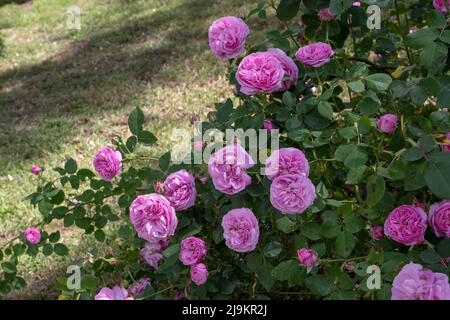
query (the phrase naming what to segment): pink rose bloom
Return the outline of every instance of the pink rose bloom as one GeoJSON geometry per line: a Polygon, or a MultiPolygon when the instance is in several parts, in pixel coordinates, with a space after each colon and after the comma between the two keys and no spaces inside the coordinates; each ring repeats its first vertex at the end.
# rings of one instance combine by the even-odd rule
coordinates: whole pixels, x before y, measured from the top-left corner
{"type": "Polygon", "coordinates": [[[193,265],[198,263],[204,259],[206,255],[207,251],[207,246],[206,242],[199,238],[192,236],[186,238],[181,241],[179,258],[181,262],[185,265],[193,265]]]}
{"type": "Polygon", "coordinates": [[[410,205],[402,205],[396,208],[390,213],[385,221],[384,230],[385,235],[397,242],[409,246],[421,244],[424,240],[424,237],[427,226],[427,217],[425,213],[421,208],[410,205]]]}
{"type": "Polygon", "coordinates": [[[120,286],[116,285],[112,289],[108,288],[102,288],[99,292],[95,297],[95,300],[134,300],[129,294],[126,289],[120,286]]]}
{"type": "Polygon", "coordinates": [[[431,205],[428,218],[428,222],[434,231],[434,232],[437,237],[441,237],[450,238],[450,200],[443,200],[442,202],[431,205]]]}
{"type": "MultiPolygon", "coordinates": [[[[450,144],[442,144],[441,147],[442,150],[446,152],[450,152],[450,144]]],[[[445,139],[450,141],[450,132],[447,132],[445,136],[445,139]]]]}
{"type": "Polygon", "coordinates": [[[214,21],[209,28],[208,36],[209,40],[209,45],[214,54],[220,59],[225,60],[236,58],[243,52],[246,39],[250,32],[248,27],[242,19],[231,16],[225,16],[214,21]]]}
{"type": "Polygon", "coordinates": [[[191,266],[190,271],[191,280],[198,286],[203,285],[208,279],[208,271],[206,265],[202,263],[200,263],[191,266]]]}
{"type": "Polygon", "coordinates": [[[418,28],[415,26],[414,26],[409,29],[409,33],[414,33],[418,31],[418,28]]]}
{"type": "Polygon", "coordinates": [[[199,152],[201,152],[203,149],[203,141],[201,140],[196,140],[196,142],[195,140],[193,144],[194,150],[194,151],[199,152]]]}
{"type": "Polygon", "coordinates": [[[251,157],[240,145],[235,143],[225,147],[212,154],[208,162],[208,171],[214,185],[215,189],[225,194],[232,195],[239,193],[251,184],[251,177],[246,173],[246,169],[253,167],[255,163],[251,157]]]}
{"type": "Polygon", "coordinates": [[[31,169],[31,173],[36,174],[34,175],[38,175],[40,172],[41,174],[42,168],[37,165],[32,165],[31,169]]]}
{"type": "Polygon", "coordinates": [[[269,131],[270,131],[276,128],[275,126],[270,120],[266,119],[263,122],[263,128],[269,131]]]}
{"type": "Polygon", "coordinates": [[[324,21],[329,21],[334,19],[334,17],[332,13],[330,8],[323,8],[319,10],[318,14],[319,20],[324,21]]]}
{"type": "Polygon", "coordinates": [[[199,180],[202,185],[205,185],[208,179],[208,177],[204,176],[206,177],[198,176],[198,174],[195,178],[199,180]]]}
{"type": "Polygon", "coordinates": [[[233,209],[223,216],[222,222],[222,226],[224,230],[224,234],[223,234],[227,247],[237,252],[249,252],[255,249],[259,238],[259,226],[257,218],[251,210],[247,208],[239,208],[237,209],[233,209]]]}
{"type": "Polygon", "coordinates": [[[392,295],[390,300],[450,300],[450,287],[447,275],[440,273],[433,273],[431,270],[425,269],[419,264],[410,263],[405,265],[394,279],[391,291],[392,295]]]}
{"type": "Polygon", "coordinates": [[[193,206],[195,202],[197,193],[195,186],[195,179],[190,173],[185,170],[180,170],[169,175],[164,182],[164,195],[165,197],[176,211],[182,211],[187,209],[193,206]]]}
{"type": "Polygon", "coordinates": [[[304,65],[310,67],[320,67],[329,62],[332,55],[334,55],[334,52],[329,44],[320,42],[318,42],[300,48],[295,55],[298,61],[299,61],[304,65]]]}
{"type": "Polygon", "coordinates": [[[378,240],[382,239],[384,236],[383,228],[384,227],[376,225],[378,226],[373,226],[373,227],[370,232],[373,239],[378,240]]]}
{"type": "Polygon", "coordinates": [[[380,131],[386,133],[390,133],[394,132],[397,128],[397,124],[398,120],[397,116],[394,114],[386,114],[379,118],[377,122],[377,126],[380,131]]]}
{"type": "Polygon", "coordinates": [[[167,239],[174,234],[176,228],[178,223],[177,217],[174,209],[166,198],[159,194],[151,193],[153,194],[141,195],[134,200],[129,209],[131,222],[134,226],[140,238],[144,239],[150,242],[156,242],[167,239]]]}
{"type": "Polygon", "coordinates": [[[270,181],[280,176],[288,174],[299,174],[307,177],[309,174],[309,163],[305,156],[303,152],[296,148],[282,148],[273,152],[270,157],[266,159],[265,164],[265,173],[270,181]]]}
{"type": "Polygon", "coordinates": [[[285,174],[287,175],[280,176],[273,180],[270,190],[270,201],[273,206],[284,214],[300,214],[313,204],[316,198],[315,188],[310,179],[300,174],[285,174]]]}
{"type": "Polygon", "coordinates": [[[190,121],[192,122],[190,123],[194,123],[200,121],[200,116],[197,114],[193,114],[191,117],[190,121]]]}
{"type": "Polygon", "coordinates": [[[115,150],[110,147],[102,147],[95,155],[93,161],[93,165],[95,169],[102,178],[107,181],[111,181],[113,178],[121,173],[121,168],[122,156],[120,152],[115,150]]]}
{"type": "Polygon", "coordinates": [[[266,51],[271,53],[281,62],[283,69],[285,73],[285,77],[287,76],[291,79],[282,81],[282,86],[281,90],[289,90],[291,87],[296,85],[298,78],[298,68],[292,58],[288,56],[285,52],[280,49],[276,48],[271,48],[266,51]]]}
{"type": "Polygon", "coordinates": [[[382,59],[383,55],[382,54],[374,53],[376,52],[371,52],[369,56],[369,60],[373,62],[375,62],[381,59],[382,59]]]}
{"type": "Polygon", "coordinates": [[[28,242],[32,244],[36,244],[40,242],[41,237],[41,233],[40,232],[37,228],[33,227],[30,227],[26,229],[24,233],[24,237],[28,242]]]}
{"type": "Polygon", "coordinates": [[[311,271],[314,266],[318,265],[318,257],[317,252],[311,249],[303,248],[297,250],[297,253],[298,259],[301,265],[307,267],[307,274],[311,271]]]}
{"type": "Polygon", "coordinates": [[[433,0],[433,4],[434,8],[440,12],[445,14],[448,13],[448,12],[450,8],[450,0],[433,0]]]}
{"type": "Polygon", "coordinates": [[[151,285],[150,279],[145,277],[143,278],[142,278],[129,287],[129,291],[130,295],[136,298],[142,295],[146,288],[151,285]]]}
{"type": "Polygon", "coordinates": [[[156,270],[158,269],[159,261],[164,257],[161,253],[162,249],[163,251],[167,245],[167,243],[162,241],[160,242],[147,242],[144,247],[140,250],[140,256],[152,267],[156,270]]]}
{"type": "Polygon", "coordinates": [[[236,73],[236,79],[241,86],[240,91],[247,95],[251,95],[259,93],[271,93],[283,89],[283,80],[285,73],[283,65],[277,57],[270,52],[256,52],[258,53],[253,53],[245,57],[241,62],[236,73]]]}
{"type": "Polygon", "coordinates": [[[156,181],[154,188],[155,188],[155,192],[156,191],[159,193],[163,193],[164,191],[164,183],[160,182],[159,180],[157,183],[156,181]]]}
{"type": "Polygon", "coordinates": [[[359,2],[353,2],[352,6],[360,7],[361,5],[361,3],[359,2]]]}

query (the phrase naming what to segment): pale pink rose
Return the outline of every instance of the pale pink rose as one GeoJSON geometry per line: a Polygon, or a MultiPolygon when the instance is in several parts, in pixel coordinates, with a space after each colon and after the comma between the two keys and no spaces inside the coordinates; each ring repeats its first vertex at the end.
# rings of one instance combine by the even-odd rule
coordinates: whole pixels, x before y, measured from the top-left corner
{"type": "Polygon", "coordinates": [[[397,116],[394,114],[385,114],[377,120],[377,126],[380,131],[386,133],[390,133],[394,132],[397,128],[398,120],[397,116]]]}
{"type": "Polygon", "coordinates": [[[332,13],[330,8],[323,8],[319,10],[318,14],[319,20],[324,21],[329,21],[334,19],[334,17],[332,13]]]}
{"type": "Polygon", "coordinates": [[[423,244],[425,232],[427,227],[427,217],[425,213],[421,208],[410,205],[402,205],[396,208],[390,213],[385,221],[384,230],[385,235],[397,242],[409,246],[423,244]]]}
{"type": "Polygon", "coordinates": [[[240,91],[247,95],[251,95],[259,93],[270,93],[281,90],[283,87],[283,80],[285,73],[283,65],[275,55],[269,52],[256,52],[258,53],[253,53],[245,57],[241,62],[235,75],[236,79],[241,86],[240,91]]]}
{"type": "Polygon", "coordinates": [[[360,7],[361,6],[361,2],[354,2],[353,1],[352,6],[360,7]]]}
{"type": "Polygon", "coordinates": [[[164,194],[164,183],[159,181],[157,182],[156,182],[154,187],[157,192],[162,194],[163,192],[164,194]]]}
{"type": "Polygon", "coordinates": [[[238,144],[234,143],[219,150],[213,154],[211,156],[208,162],[208,171],[214,185],[215,189],[223,193],[231,195],[239,193],[251,184],[251,177],[246,173],[246,169],[253,167],[255,163],[249,154],[238,144]]]}
{"type": "Polygon", "coordinates": [[[231,16],[225,16],[214,21],[209,28],[208,36],[210,48],[217,57],[223,60],[229,60],[238,57],[244,50],[246,39],[250,32],[249,28],[243,20],[239,18],[231,16]]]}
{"type": "Polygon", "coordinates": [[[208,271],[206,265],[202,263],[197,263],[199,264],[192,265],[190,269],[190,272],[191,280],[198,286],[202,285],[207,282],[208,278],[208,271]]]}
{"type": "Polygon", "coordinates": [[[116,285],[112,289],[108,288],[102,288],[99,292],[95,297],[95,300],[134,300],[129,294],[127,290],[120,286],[116,285]]]}
{"type": "Polygon", "coordinates": [[[442,13],[446,14],[449,12],[450,6],[450,0],[433,0],[433,5],[435,9],[442,13]]]}
{"type": "Polygon", "coordinates": [[[107,181],[111,181],[115,177],[121,173],[122,160],[122,156],[120,152],[115,150],[110,147],[102,147],[95,155],[93,161],[93,165],[95,169],[102,178],[107,181]]]}
{"type": "Polygon", "coordinates": [[[376,225],[378,226],[373,226],[370,233],[373,239],[378,240],[382,239],[384,236],[383,228],[384,227],[376,225]]]}
{"type": "Polygon", "coordinates": [[[223,234],[227,247],[237,252],[249,252],[255,250],[259,237],[259,226],[257,218],[251,210],[247,208],[239,208],[237,209],[233,209],[223,216],[222,222],[222,226],[224,230],[224,234],[223,234]]]}
{"type": "Polygon", "coordinates": [[[134,226],[140,238],[144,239],[150,242],[157,242],[162,240],[166,240],[173,235],[177,226],[178,222],[175,210],[170,204],[168,200],[163,195],[152,193],[154,194],[140,195],[134,200],[129,209],[131,222],[134,226]]]}
{"type": "Polygon", "coordinates": [[[24,237],[28,242],[32,244],[36,244],[40,242],[41,238],[41,233],[37,228],[33,227],[30,227],[26,229],[24,233],[24,237]]]}
{"type": "Polygon", "coordinates": [[[163,241],[159,241],[161,242],[147,242],[144,247],[140,250],[140,255],[150,266],[156,270],[158,270],[159,262],[163,257],[161,253],[165,248],[167,246],[167,242],[163,241]]]}
{"type": "Polygon", "coordinates": [[[195,186],[195,179],[190,173],[185,170],[179,170],[179,171],[172,173],[168,176],[164,182],[164,195],[165,197],[176,211],[182,211],[194,206],[197,194],[195,186]]]}
{"type": "Polygon", "coordinates": [[[425,269],[419,264],[410,263],[405,265],[394,279],[391,291],[392,295],[390,300],[450,300],[450,287],[447,275],[440,273],[433,273],[431,270],[425,269]]]}
{"type": "Polygon", "coordinates": [[[181,262],[185,265],[193,265],[200,262],[205,258],[207,251],[207,245],[205,241],[196,237],[192,236],[186,238],[181,241],[179,258],[181,262]]]}
{"type": "Polygon", "coordinates": [[[291,87],[296,85],[298,78],[298,68],[292,58],[288,56],[285,52],[280,49],[276,48],[271,48],[266,51],[271,53],[280,61],[285,72],[284,77],[289,77],[289,79],[282,82],[282,86],[281,90],[289,90],[291,87]]]}
{"type": "MultiPolygon", "coordinates": [[[[441,145],[441,149],[445,152],[450,152],[450,143],[445,143],[441,145]]],[[[447,132],[445,136],[445,139],[449,141],[450,141],[450,132],[447,132]]]]}
{"type": "Polygon", "coordinates": [[[269,120],[267,119],[266,118],[263,122],[263,128],[269,131],[274,130],[272,129],[276,129],[275,125],[269,120]]]}
{"type": "Polygon", "coordinates": [[[130,286],[128,292],[129,290],[129,293],[132,297],[136,298],[142,295],[147,287],[151,285],[151,282],[149,278],[143,277],[145,278],[142,278],[130,286]]]}
{"type": "Polygon", "coordinates": [[[202,140],[196,140],[196,142],[195,140],[193,144],[194,150],[194,151],[199,152],[201,152],[203,149],[204,144],[202,140]]]}
{"type": "Polygon", "coordinates": [[[306,248],[302,248],[297,250],[297,253],[298,259],[301,265],[306,267],[307,269],[307,274],[311,271],[314,266],[318,265],[318,257],[317,252],[311,249],[306,248]]]}
{"type": "Polygon", "coordinates": [[[36,165],[32,165],[31,169],[31,173],[35,174],[36,175],[37,175],[42,172],[42,168],[40,166],[36,165]]]}
{"type": "Polygon", "coordinates": [[[298,61],[299,61],[304,65],[310,67],[320,67],[329,62],[331,58],[334,54],[334,52],[329,44],[320,42],[318,42],[300,48],[295,55],[298,61]]]}
{"type": "Polygon", "coordinates": [[[300,214],[302,213],[313,204],[316,198],[315,188],[310,179],[300,174],[285,174],[274,179],[270,188],[270,201],[273,206],[284,214],[300,214]]]}
{"type": "Polygon", "coordinates": [[[265,164],[265,173],[269,180],[273,180],[278,177],[283,175],[290,174],[299,174],[307,177],[309,174],[309,163],[302,151],[296,148],[282,148],[273,152],[270,157],[266,159],[265,164]]]}
{"type": "Polygon", "coordinates": [[[434,232],[437,237],[441,237],[450,238],[450,200],[443,200],[442,202],[431,205],[428,218],[429,225],[431,226],[434,232]]]}

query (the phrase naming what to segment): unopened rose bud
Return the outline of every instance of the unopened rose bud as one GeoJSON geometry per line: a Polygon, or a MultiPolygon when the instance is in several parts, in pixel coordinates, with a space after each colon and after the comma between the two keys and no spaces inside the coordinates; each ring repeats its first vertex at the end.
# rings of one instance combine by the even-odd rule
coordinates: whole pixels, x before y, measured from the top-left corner
{"type": "Polygon", "coordinates": [[[158,181],[158,182],[155,183],[155,190],[159,193],[163,193],[164,191],[164,185],[163,183],[158,181]]]}
{"type": "Polygon", "coordinates": [[[311,271],[314,266],[318,264],[318,257],[317,252],[311,249],[303,248],[297,250],[298,259],[301,265],[306,267],[307,269],[307,274],[311,271]]]}
{"type": "Polygon", "coordinates": [[[37,165],[32,165],[31,169],[31,173],[32,173],[36,175],[37,175],[42,172],[42,168],[37,165]]]}
{"type": "Polygon", "coordinates": [[[263,125],[264,129],[268,130],[269,131],[270,131],[276,128],[275,125],[269,120],[267,119],[263,121],[263,125]]]}

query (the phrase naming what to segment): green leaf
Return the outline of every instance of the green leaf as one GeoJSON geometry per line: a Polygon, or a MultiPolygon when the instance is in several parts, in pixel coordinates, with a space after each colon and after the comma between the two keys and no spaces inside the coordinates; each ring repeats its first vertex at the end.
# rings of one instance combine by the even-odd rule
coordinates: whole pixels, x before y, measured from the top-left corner
{"type": "Polygon", "coordinates": [[[163,251],[162,253],[165,258],[168,258],[174,255],[178,254],[179,250],[179,244],[173,244],[163,251]]]}
{"type": "Polygon", "coordinates": [[[61,232],[57,231],[55,232],[51,234],[50,233],[49,240],[51,243],[55,243],[59,241],[60,237],[60,233],[61,232]]]}
{"type": "Polygon", "coordinates": [[[356,128],[352,127],[346,127],[348,128],[343,128],[338,131],[340,136],[345,139],[351,139],[357,136],[358,134],[356,128]]]}
{"type": "Polygon", "coordinates": [[[450,257],[450,238],[445,238],[447,239],[443,239],[439,244],[438,243],[437,250],[441,257],[450,257]]]}
{"type": "Polygon", "coordinates": [[[380,106],[380,103],[370,97],[364,97],[358,104],[358,110],[361,111],[362,114],[367,115],[371,115],[377,112],[380,106]]]}
{"type": "Polygon", "coordinates": [[[354,236],[348,231],[343,231],[338,235],[336,239],[335,246],[336,254],[339,256],[344,257],[348,257],[352,252],[356,244],[356,242],[354,236]]]}
{"type": "Polygon", "coordinates": [[[309,239],[313,240],[317,240],[321,238],[320,231],[320,226],[319,224],[314,222],[309,222],[311,223],[306,223],[301,226],[300,230],[303,235],[309,239]]]}
{"type": "Polygon", "coordinates": [[[137,134],[138,142],[146,145],[150,145],[154,144],[157,140],[157,139],[151,132],[147,131],[141,131],[137,134]]]}
{"type": "Polygon", "coordinates": [[[89,275],[85,275],[83,276],[82,277],[80,283],[81,288],[85,290],[92,291],[96,289],[97,287],[97,279],[95,276],[89,275]]]}
{"type": "Polygon", "coordinates": [[[284,281],[289,279],[289,277],[290,273],[294,270],[298,268],[300,268],[299,263],[298,261],[294,260],[288,260],[282,262],[275,267],[272,271],[272,276],[276,279],[280,281],[284,281]]]}
{"type": "Polygon", "coordinates": [[[45,244],[43,247],[43,254],[46,256],[48,256],[52,254],[53,252],[53,246],[50,244],[45,244]]]}
{"type": "Polygon", "coordinates": [[[295,17],[299,11],[301,0],[281,0],[276,10],[276,15],[279,19],[283,21],[287,21],[295,17]]]}
{"type": "Polygon", "coordinates": [[[365,86],[363,82],[364,81],[359,80],[355,80],[347,83],[348,87],[353,91],[357,93],[361,93],[365,91],[365,86]]]}
{"type": "Polygon", "coordinates": [[[259,266],[257,271],[258,275],[258,279],[265,289],[269,291],[272,287],[274,283],[275,279],[272,276],[272,274],[273,268],[271,264],[267,262],[264,262],[263,264],[259,266]]]}
{"type": "Polygon", "coordinates": [[[69,174],[74,174],[77,170],[77,165],[74,159],[71,158],[66,161],[64,169],[69,174]]]}
{"type": "Polygon", "coordinates": [[[318,111],[320,115],[329,120],[333,120],[333,110],[332,105],[328,102],[324,101],[320,101],[318,105],[318,111]]]}
{"type": "Polygon", "coordinates": [[[332,293],[334,287],[333,283],[333,279],[331,277],[323,275],[316,275],[314,276],[310,276],[305,279],[305,283],[307,288],[310,289],[313,294],[321,296],[326,296],[332,293]]]}
{"type": "Polygon", "coordinates": [[[285,233],[290,233],[296,230],[297,228],[297,224],[291,220],[290,219],[290,218],[286,216],[276,220],[276,225],[279,230],[285,233]]]}
{"type": "Polygon", "coordinates": [[[264,247],[264,255],[267,257],[272,258],[277,256],[281,253],[283,246],[280,242],[276,241],[275,241],[267,243],[264,247]]]}
{"type": "Polygon", "coordinates": [[[361,182],[364,176],[364,174],[367,168],[367,166],[363,165],[362,166],[354,167],[350,169],[346,177],[346,184],[357,184],[361,182]]]}
{"type": "Polygon", "coordinates": [[[169,167],[171,158],[171,154],[170,151],[168,151],[160,157],[159,162],[159,166],[162,171],[167,171],[169,167]]]}
{"type": "Polygon", "coordinates": [[[94,232],[94,236],[97,241],[102,242],[105,240],[105,234],[103,230],[99,229],[98,229],[94,232]]]}
{"type": "Polygon", "coordinates": [[[341,226],[338,221],[334,220],[328,220],[324,221],[320,228],[320,233],[323,237],[328,238],[334,238],[339,234],[341,230],[341,226]]]}
{"type": "Polygon", "coordinates": [[[407,161],[410,162],[416,161],[422,158],[423,158],[423,153],[418,149],[414,147],[412,147],[405,151],[402,156],[402,159],[407,161]]]}
{"type": "Polygon", "coordinates": [[[441,258],[438,254],[431,250],[427,249],[428,250],[425,250],[420,253],[420,257],[423,262],[431,264],[439,262],[441,259],[441,258]]]}
{"type": "Polygon", "coordinates": [[[434,29],[428,29],[430,28],[426,29],[421,29],[407,35],[406,40],[407,45],[413,48],[417,49],[422,48],[430,44],[435,40],[436,40],[439,35],[438,31],[434,29]]]}
{"type": "Polygon", "coordinates": [[[448,49],[447,46],[442,43],[433,42],[427,45],[424,49],[420,55],[419,61],[422,66],[426,68],[429,74],[436,74],[441,72],[445,66],[447,58],[448,49]]]}
{"type": "Polygon", "coordinates": [[[430,161],[427,166],[424,177],[427,185],[431,192],[441,199],[450,199],[450,166],[448,162],[438,162],[430,161]]]}
{"type": "Polygon", "coordinates": [[[2,264],[2,268],[4,272],[9,274],[13,274],[17,272],[16,265],[10,262],[3,262],[2,264]]]}
{"type": "Polygon", "coordinates": [[[139,107],[136,107],[130,114],[128,118],[128,125],[131,132],[135,135],[137,135],[142,131],[143,127],[144,119],[145,121],[144,115],[142,111],[139,107]]]}
{"type": "Polygon", "coordinates": [[[351,233],[356,233],[363,229],[364,227],[364,222],[359,216],[357,213],[352,213],[345,216],[344,219],[345,230],[350,232],[351,233]]]}
{"type": "Polygon", "coordinates": [[[379,92],[385,92],[389,87],[392,82],[392,78],[387,74],[381,73],[376,73],[378,74],[373,74],[366,77],[367,86],[371,89],[375,90],[379,92]]]}
{"type": "Polygon", "coordinates": [[[54,245],[54,251],[57,255],[62,256],[64,256],[68,254],[68,249],[65,245],[61,243],[58,243],[54,245]]]}
{"type": "Polygon", "coordinates": [[[383,197],[385,190],[385,183],[384,178],[378,175],[373,175],[368,178],[367,185],[367,203],[369,207],[374,207],[383,197]]]}

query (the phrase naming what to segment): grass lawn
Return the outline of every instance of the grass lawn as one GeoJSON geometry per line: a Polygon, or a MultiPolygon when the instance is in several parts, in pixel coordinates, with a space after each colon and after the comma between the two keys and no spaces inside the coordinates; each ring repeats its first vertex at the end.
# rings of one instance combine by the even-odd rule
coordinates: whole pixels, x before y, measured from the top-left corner
{"type": "MultiPolygon", "coordinates": [[[[146,152],[159,153],[170,144],[170,131],[175,127],[188,126],[190,114],[199,113],[203,118],[216,102],[222,100],[231,93],[225,74],[226,64],[216,59],[208,49],[207,30],[212,20],[224,15],[245,15],[258,1],[214,0],[55,0],[15,1],[0,1],[0,31],[5,47],[0,58],[0,244],[15,236],[26,227],[40,220],[40,213],[24,202],[23,198],[35,188],[38,178],[29,173],[32,163],[49,169],[62,164],[68,156],[74,157],[81,165],[91,167],[91,157],[99,147],[108,144],[113,133],[127,134],[127,115],[136,106],[140,106],[147,115],[146,127],[161,139],[158,146],[146,152]],[[80,31],[68,29],[66,10],[71,5],[78,5],[82,10],[80,31]]],[[[94,244],[91,238],[67,229],[60,232],[71,250],[70,258],[44,257],[41,253],[35,259],[23,258],[22,272],[30,285],[25,291],[12,293],[13,298],[55,298],[58,293],[53,290],[55,279],[65,271],[67,265],[87,255],[94,244]]],[[[264,30],[264,21],[254,18],[248,22],[252,31],[264,30]]],[[[62,228],[61,224],[55,223],[52,228],[62,228]]]]}

